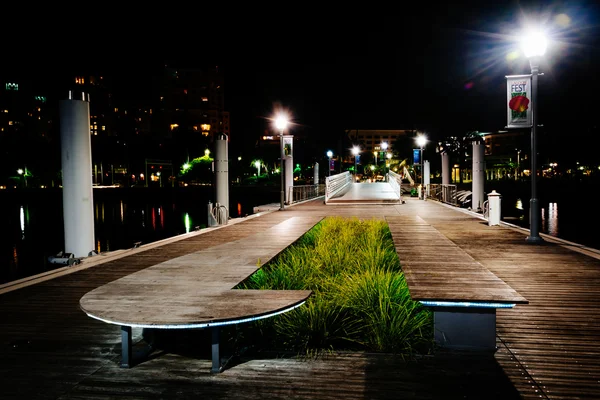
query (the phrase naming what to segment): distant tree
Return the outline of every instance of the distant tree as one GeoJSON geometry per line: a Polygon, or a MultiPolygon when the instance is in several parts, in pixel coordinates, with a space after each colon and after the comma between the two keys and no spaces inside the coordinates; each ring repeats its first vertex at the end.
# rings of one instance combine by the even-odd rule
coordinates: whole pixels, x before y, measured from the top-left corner
{"type": "Polygon", "coordinates": [[[209,155],[204,155],[204,156],[196,158],[190,161],[189,164],[184,164],[178,175],[180,180],[187,183],[193,182],[202,183],[211,183],[213,178],[212,164],[213,160],[209,155]]]}
{"type": "Polygon", "coordinates": [[[400,136],[396,138],[391,147],[392,154],[394,159],[403,161],[407,164],[413,162],[409,162],[413,156],[413,149],[416,148],[415,139],[417,132],[413,130],[404,135],[400,136]]]}

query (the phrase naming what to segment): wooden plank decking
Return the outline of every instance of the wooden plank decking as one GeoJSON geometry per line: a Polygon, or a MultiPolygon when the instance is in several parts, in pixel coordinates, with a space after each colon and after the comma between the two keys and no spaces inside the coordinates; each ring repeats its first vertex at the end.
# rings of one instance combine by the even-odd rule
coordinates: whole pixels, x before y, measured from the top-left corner
{"type": "Polygon", "coordinates": [[[305,301],[310,295],[311,291],[289,290],[268,291],[242,290],[230,290],[241,283],[320,221],[321,217],[295,216],[269,228],[237,240],[180,256],[126,276],[97,288],[84,295],[80,301],[82,310],[92,317],[122,326],[167,326],[171,328],[186,327],[218,323],[259,316],[280,311],[305,301]]]}
{"type": "Polygon", "coordinates": [[[412,298],[417,301],[468,302],[479,302],[517,304],[526,304],[527,300],[499,278],[432,226],[419,217],[398,217],[386,217],[412,298]]]}
{"type": "Polygon", "coordinates": [[[583,255],[576,247],[547,242],[540,246],[525,243],[526,232],[502,226],[490,227],[480,219],[434,202],[407,198],[403,205],[326,206],[319,200],[292,207],[144,251],[94,267],[0,295],[1,342],[0,367],[3,399],[40,399],[179,398],[382,399],[600,399],[600,259],[592,252],[583,255]],[[340,215],[382,219],[388,216],[418,216],[525,297],[530,302],[512,309],[497,310],[498,351],[491,357],[460,353],[441,353],[411,361],[383,354],[343,353],[312,361],[270,354],[254,354],[250,357],[240,357],[234,366],[217,375],[209,373],[210,355],[197,350],[194,336],[177,336],[179,347],[167,350],[132,369],[119,369],[120,347],[120,328],[87,317],[79,308],[79,301],[84,294],[107,283],[162,262],[259,233],[295,215],[312,216],[340,215]]]}

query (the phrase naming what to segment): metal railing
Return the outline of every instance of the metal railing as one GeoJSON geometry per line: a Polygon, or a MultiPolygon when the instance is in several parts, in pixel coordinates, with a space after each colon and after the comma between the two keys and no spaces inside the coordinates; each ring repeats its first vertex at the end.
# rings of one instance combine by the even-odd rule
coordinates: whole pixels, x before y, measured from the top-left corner
{"type": "Polygon", "coordinates": [[[482,208],[482,214],[484,218],[489,220],[489,200],[485,200],[483,203],[482,208]]]}
{"type": "Polygon", "coordinates": [[[347,171],[342,173],[330,176],[326,178],[325,199],[325,204],[327,204],[328,200],[338,194],[342,193],[349,188],[352,183],[352,176],[349,171],[347,171]]]}
{"type": "Polygon", "coordinates": [[[321,196],[325,193],[325,185],[320,184],[318,185],[305,185],[293,186],[289,188],[292,193],[291,199],[292,198],[294,202],[302,201],[312,199],[321,196]]]}
{"type": "Polygon", "coordinates": [[[388,181],[390,185],[396,193],[397,194],[400,201],[402,201],[401,194],[401,185],[402,179],[401,175],[398,174],[390,170],[389,173],[388,177],[389,177],[388,181]]]}
{"type": "Polygon", "coordinates": [[[429,197],[438,201],[456,206],[458,206],[457,191],[457,185],[451,184],[429,184],[429,197]]]}
{"type": "Polygon", "coordinates": [[[208,227],[219,225],[226,225],[228,222],[228,210],[226,206],[215,202],[214,208],[211,201],[208,204],[208,227]]]}

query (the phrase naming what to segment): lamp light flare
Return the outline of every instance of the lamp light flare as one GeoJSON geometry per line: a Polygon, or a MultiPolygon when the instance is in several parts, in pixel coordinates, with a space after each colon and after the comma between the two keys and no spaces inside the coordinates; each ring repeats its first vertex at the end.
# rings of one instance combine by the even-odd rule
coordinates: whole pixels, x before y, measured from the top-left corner
{"type": "Polygon", "coordinates": [[[288,124],[288,118],[286,115],[282,114],[281,114],[277,116],[275,120],[275,126],[277,129],[277,130],[281,131],[285,130],[288,124]]]}
{"type": "Polygon", "coordinates": [[[545,36],[542,32],[538,31],[531,31],[524,35],[521,42],[521,46],[525,56],[529,58],[537,56],[543,56],[547,48],[547,40],[545,36]]]}

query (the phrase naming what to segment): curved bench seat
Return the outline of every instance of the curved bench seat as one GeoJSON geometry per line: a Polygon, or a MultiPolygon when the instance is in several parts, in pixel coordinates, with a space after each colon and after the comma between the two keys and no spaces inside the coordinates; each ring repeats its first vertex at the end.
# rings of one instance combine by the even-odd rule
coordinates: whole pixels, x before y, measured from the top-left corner
{"type": "Polygon", "coordinates": [[[122,367],[131,366],[131,328],[180,329],[212,328],[213,336],[213,373],[221,370],[218,348],[218,326],[235,324],[273,316],[290,310],[303,304],[311,295],[311,290],[257,290],[233,289],[318,223],[323,217],[292,217],[257,233],[252,232],[243,238],[171,259],[126,276],[90,291],[80,299],[80,308],[89,316],[107,323],[121,326],[122,338],[122,367]]]}
{"type": "Polygon", "coordinates": [[[268,317],[291,310],[305,302],[311,294],[311,290],[238,290],[210,291],[202,293],[191,285],[176,285],[168,289],[160,288],[150,291],[121,284],[117,281],[92,291],[85,295],[80,302],[81,309],[89,316],[107,323],[133,327],[167,329],[185,329],[204,328],[239,323],[268,317]]]}

